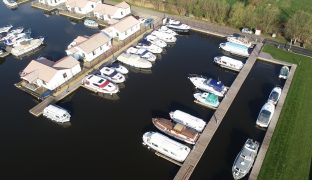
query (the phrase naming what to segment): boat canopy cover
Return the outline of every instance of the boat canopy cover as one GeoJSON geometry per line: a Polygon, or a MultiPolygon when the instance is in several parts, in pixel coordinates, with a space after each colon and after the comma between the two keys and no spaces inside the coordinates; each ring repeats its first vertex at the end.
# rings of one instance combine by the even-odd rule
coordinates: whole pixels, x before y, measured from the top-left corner
{"type": "Polygon", "coordinates": [[[214,79],[210,79],[209,83],[207,84],[212,87],[217,91],[221,92],[223,90],[224,86],[221,82],[214,79]]]}
{"type": "Polygon", "coordinates": [[[210,103],[214,104],[218,103],[218,96],[212,93],[209,93],[205,100],[210,103]]]}

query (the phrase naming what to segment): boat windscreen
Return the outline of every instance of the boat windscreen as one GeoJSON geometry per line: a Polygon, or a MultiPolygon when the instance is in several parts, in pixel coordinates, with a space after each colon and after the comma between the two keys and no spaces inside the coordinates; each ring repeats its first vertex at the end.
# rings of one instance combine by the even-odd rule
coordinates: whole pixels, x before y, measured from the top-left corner
{"type": "Polygon", "coordinates": [[[287,67],[282,67],[280,74],[284,76],[287,76],[289,71],[287,67]]]}
{"type": "Polygon", "coordinates": [[[110,75],[107,76],[111,77],[114,77],[118,72],[117,71],[113,71],[110,75]]]}
{"type": "Polygon", "coordinates": [[[213,87],[216,91],[221,92],[222,91],[224,86],[221,82],[214,79],[211,79],[209,82],[208,86],[209,86],[213,87]]]}
{"type": "Polygon", "coordinates": [[[210,103],[214,104],[218,103],[218,96],[214,95],[216,94],[210,93],[209,94],[206,98],[205,100],[210,103]]]}
{"type": "Polygon", "coordinates": [[[269,97],[270,100],[277,101],[279,94],[278,93],[274,91],[274,92],[271,93],[269,97]]]}
{"type": "Polygon", "coordinates": [[[271,114],[271,112],[266,110],[262,110],[260,113],[260,116],[259,114],[258,120],[261,122],[268,122],[271,114]]]}

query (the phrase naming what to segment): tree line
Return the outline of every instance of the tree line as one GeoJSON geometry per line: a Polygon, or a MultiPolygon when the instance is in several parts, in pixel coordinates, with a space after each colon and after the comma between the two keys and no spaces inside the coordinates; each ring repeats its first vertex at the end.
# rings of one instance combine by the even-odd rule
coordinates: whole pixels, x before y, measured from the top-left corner
{"type": "Polygon", "coordinates": [[[160,10],[169,11],[169,12],[184,16],[193,16],[200,19],[215,23],[232,26],[237,28],[246,27],[259,29],[263,32],[271,34],[272,33],[280,33],[289,40],[293,42],[299,41],[312,43],[312,15],[306,12],[298,11],[288,18],[286,22],[281,18],[281,11],[276,4],[271,4],[270,1],[262,0],[238,0],[231,4],[226,0],[129,0],[129,2],[138,2],[142,4],[148,3],[152,4],[155,9],[160,10]]]}

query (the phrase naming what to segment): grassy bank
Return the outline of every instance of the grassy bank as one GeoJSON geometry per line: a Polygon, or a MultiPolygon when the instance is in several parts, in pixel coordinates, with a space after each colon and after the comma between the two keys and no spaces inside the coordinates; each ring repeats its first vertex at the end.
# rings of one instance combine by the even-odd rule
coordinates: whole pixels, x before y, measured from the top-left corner
{"type": "Polygon", "coordinates": [[[312,78],[311,74],[312,66],[312,58],[302,56],[291,53],[269,46],[265,46],[263,51],[271,54],[274,58],[292,63],[298,64],[296,72],[282,111],[268,150],[259,175],[259,179],[267,180],[268,179],[280,180],[287,179],[305,180],[309,179],[310,167],[312,151],[312,115],[311,111],[312,103],[312,78]]]}

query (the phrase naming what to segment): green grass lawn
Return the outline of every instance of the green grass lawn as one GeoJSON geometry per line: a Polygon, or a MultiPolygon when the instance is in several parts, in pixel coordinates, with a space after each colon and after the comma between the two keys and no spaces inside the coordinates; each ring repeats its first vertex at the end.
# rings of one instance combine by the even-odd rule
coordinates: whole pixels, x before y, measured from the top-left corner
{"type": "Polygon", "coordinates": [[[268,179],[277,180],[308,180],[310,171],[312,151],[312,58],[310,58],[291,53],[269,46],[265,46],[263,50],[264,51],[271,54],[274,58],[292,63],[298,64],[298,66],[289,91],[277,125],[275,130],[267,153],[265,158],[259,175],[259,179],[268,180],[268,179]]]}

